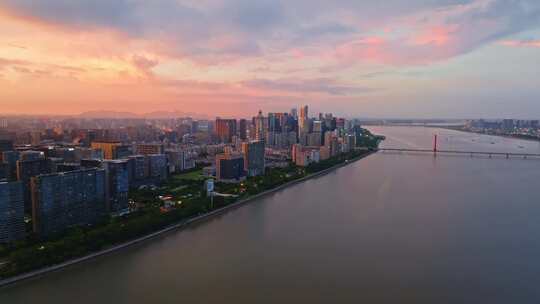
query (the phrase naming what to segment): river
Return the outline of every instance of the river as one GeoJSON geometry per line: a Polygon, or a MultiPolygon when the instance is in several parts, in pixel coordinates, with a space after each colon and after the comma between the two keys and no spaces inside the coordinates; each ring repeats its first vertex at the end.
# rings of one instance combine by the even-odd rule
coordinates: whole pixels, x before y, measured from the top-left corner
{"type": "MultiPolygon", "coordinates": [[[[0,303],[12,304],[25,303],[57,304],[70,303],[315,303],[540,303],[540,190],[540,160],[479,157],[380,152],[324,176],[301,183],[186,230],[178,231],[120,252],[0,290],[0,303]]],[[[540,153],[540,144],[536,142],[421,127],[372,127],[375,133],[388,136],[383,147],[431,148],[433,133],[439,134],[439,149],[540,153]]]]}

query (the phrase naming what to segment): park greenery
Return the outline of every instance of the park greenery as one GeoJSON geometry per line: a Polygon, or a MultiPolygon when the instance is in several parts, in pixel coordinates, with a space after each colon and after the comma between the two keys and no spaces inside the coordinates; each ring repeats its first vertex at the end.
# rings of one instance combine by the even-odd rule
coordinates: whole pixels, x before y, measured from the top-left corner
{"type": "Polygon", "coordinates": [[[6,278],[57,264],[93,253],[152,233],[189,219],[226,206],[307,176],[363,156],[369,153],[379,142],[370,133],[365,138],[366,147],[312,164],[305,168],[298,167],[291,163],[286,168],[270,168],[264,176],[250,177],[240,183],[216,183],[215,192],[234,195],[229,197],[215,196],[212,201],[207,195],[204,183],[208,178],[202,175],[202,169],[198,168],[192,171],[171,176],[168,181],[157,187],[144,187],[130,190],[130,199],[136,207],[132,213],[121,217],[109,218],[94,226],[74,227],[62,234],[46,240],[41,240],[33,236],[9,246],[0,247],[0,278],[6,278]],[[173,208],[164,209],[163,196],[175,203],[173,208]]]}

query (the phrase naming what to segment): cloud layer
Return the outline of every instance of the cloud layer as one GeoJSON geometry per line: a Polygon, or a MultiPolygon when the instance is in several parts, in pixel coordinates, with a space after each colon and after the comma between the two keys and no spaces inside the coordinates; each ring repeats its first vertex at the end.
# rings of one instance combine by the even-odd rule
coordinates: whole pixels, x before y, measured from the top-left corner
{"type": "MultiPolygon", "coordinates": [[[[516,39],[515,35],[540,29],[540,1],[534,0],[337,0],[333,1],[311,0],[184,0],[78,0],[3,0],[0,7],[0,85],[11,86],[12,92],[17,85],[37,79],[52,87],[63,81],[76,81],[81,89],[97,86],[118,87],[150,87],[155,89],[156,98],[170,103],[179,89],[171,83],[197,83],[195,87],[182,86],[182,90],[198,90],[197,94],[208,96],[216,92],[228,96],[241,96],[245,99],[266,96],[278,100],[277,96],[300,98],[307,96],[320,101],[343,97],[358,98],[395,90],[391,83],[376,80],[387,76],[389,70],[423,67],[444,62],[491,45],[538,47],[538,39],[516,39]],[[377,75],[368,79],[359,75],[377,75]]],[[[25,97],[30,102],[35,102],[35,98],[25,97]]],[[[404,75],[403,70],[393,75],[404,75]]],[[[104,99],[112,98],[106,93],[104,99]]]]}

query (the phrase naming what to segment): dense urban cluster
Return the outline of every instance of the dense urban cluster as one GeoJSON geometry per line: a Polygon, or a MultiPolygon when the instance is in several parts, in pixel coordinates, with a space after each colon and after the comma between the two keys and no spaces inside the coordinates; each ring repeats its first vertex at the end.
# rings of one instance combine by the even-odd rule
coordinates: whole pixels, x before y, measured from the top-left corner
{"type": "Polygon", "coordinates": [[[465,131],[494,135],[509,136],[527,139],[540,139],[540,131],[539,133],[540,125],[539,120],[521,120],[511,119],[489,120],[480,119],[467,121],[465,125],[458,129],[465,131]]]}
{"type": "Polygon", "coordinates": [[[201,214],[309,175],[362,155],[377,145],[380,139],[359,126],[358,121],[337,118],[330,114],[308,115],[308,106],[303,106],[298,113],[295,108],[288,113],[260,113],[251,119],[233,119],[197,120],[190,118],[146,120],[139,119],[9,118],[0,120],[0,276],[11,275],[56,263],[92,252],[151,232],[183,219],[201,214]]]}

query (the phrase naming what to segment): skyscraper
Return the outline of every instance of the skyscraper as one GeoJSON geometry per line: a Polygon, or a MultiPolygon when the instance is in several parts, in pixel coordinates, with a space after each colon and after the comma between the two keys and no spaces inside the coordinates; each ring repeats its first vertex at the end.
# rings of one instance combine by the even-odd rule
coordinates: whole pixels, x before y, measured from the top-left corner
{"type": "Polygon", "coordinates": [[[237,121],[234,119],[223,119],[217,118],[215,122],[215,132],[220,141],[224,143],[231,143],[232,141],[233,136],[235,136],[237,132],[237,121]]]}
{"type": "Polygon", "coordinates": [[[309,132],[309,120],[308,111],[308,107],[307,105],[300,108],[300,115],[298,120],[298,124],[299,134],[305,134],[309,132]]]}
{"type": "Polygon", "coordinates": [[[267,122],[261,111],[259,111],[257,116],[253,118],[253,123],[255,127],[255,140],[262,141],[266,140],[265,139],[265,135],[267,126],[267,122]]]}
{"type": "Polygon", "coordinates": [[[245,119],[240,119],[239,124],[239,136],[241,140],[246,140],[247,138],[247,120],[245,119]]]}
{"type": "Polygon", "coordinates": [[[0,243],[7,243],[22,239],[25,235],[24,210],[23,188],[21,182],[0,182],[0,243]]]}
{"type": "Polygon", "coordinates": [[[296,119],[297,117],[298,119],[298,110],[296,108],[292,108],[290,112],[291,116],[296,119]]]}

